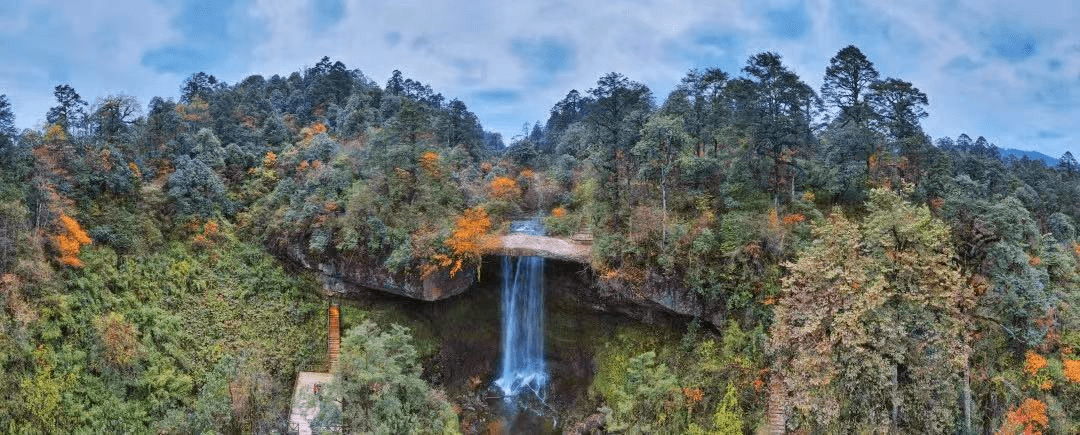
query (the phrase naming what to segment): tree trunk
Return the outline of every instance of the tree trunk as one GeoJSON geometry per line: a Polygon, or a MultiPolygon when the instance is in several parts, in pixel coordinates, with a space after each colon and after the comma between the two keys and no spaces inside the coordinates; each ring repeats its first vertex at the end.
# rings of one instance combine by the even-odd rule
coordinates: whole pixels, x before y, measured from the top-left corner
{"type": "Polygon", "coordinates": [[[971,419],[971,398],[970,375],[970,361],[965,361],[962,399],[963,401],[963,434],[968,435],[972,434],[971,419]]]}
{"type": "Polygon", "coordinates": [[[666,252],[667,222],[667,200],[666,202],[667,194],[667,178],[668,166],[666,161],[664,166],[661,172],[662,178],[661,182],[662,198],[662,252],[666,252]]]}
{"type": "Polygon", "coordinates": [[[899,391],[898,380],[899,364],[894,365],[894,370],[892,376],[891,419],[891,433],[899,433],[898,428],[899,398],[899,391]]]}
{"type": "Polygon", "coordinates": [[[793,202],[795,198],[795,177],[794,170],[791,176],[791,191],[790,198],[789,202],[793,202]]]}

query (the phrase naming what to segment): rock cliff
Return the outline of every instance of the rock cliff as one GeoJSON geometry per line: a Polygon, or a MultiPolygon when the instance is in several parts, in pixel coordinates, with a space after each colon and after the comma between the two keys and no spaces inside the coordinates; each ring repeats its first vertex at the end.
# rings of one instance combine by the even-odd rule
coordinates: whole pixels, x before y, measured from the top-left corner
{"type": "MultiPolygon", "coordinates": [[[[603,277],[591,272],[588,266],[591,246],[560,238],[514,234],[500,237],[489,251],[489,255],[535,255],[553,260],[548,268],[558,269],[548,274],[574,273],[583,279],[575,284],[576,299],[598,310],[623,313],[638,318],[649,318],[659,313],[698,317],[723,328],[723,316],[697,293],[685,287],[677,277],[665,277],[649,272],[634,279],[619,276],[603,277]]],[[[418,270],[395,274],[382,265],[382,259],[369,259],[340,255],[316,258],[295,246],[291,246],[283,252],[286,257],[308,269],[319,272],[327,292],[346,297],[363,289],[372,289],[423,301],[436,301],[460,294],[472,287],[477,278],[473,269],[468,268],[451,277],[446,268],[421,277],[418,270]]]]}
{"type": "Polygon", "coordinates": [[[321,257],[315,258],[296,246],[289,246],[284,253],[286,257],[308,269],[319,272],[326,290],[333,293],[347,296],[352,292],[359,290],[358,287],[378,290],[414,299],[426,301],[434,301],[447,298],[462,293],[475,282],[475,274],[471,269],[461,270],[451,278],[448,269],[444,268],[422,277],[419,271],[408,271],[401,273],[395,273],[389,270],[379,261],[344,255],[321,257]]]}

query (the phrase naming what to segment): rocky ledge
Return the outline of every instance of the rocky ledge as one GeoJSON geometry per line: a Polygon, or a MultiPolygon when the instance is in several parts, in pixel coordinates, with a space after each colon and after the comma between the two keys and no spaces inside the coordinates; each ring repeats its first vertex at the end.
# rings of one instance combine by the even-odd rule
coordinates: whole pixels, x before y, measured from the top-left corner
{"type": "Polygon", "coordinates": [[[471,287],[475,280],[475,275],[472,269],[461,270],[451,277],[448,269],[444,268],[423,276],[417,271],[408,271],[401,273],[392,272],[380,263],[346,256],[338,256],[314,258],[295,246],[291,246],[286,251],[286,256],[306,268],[319,272],[326,291],[347,296],[359,287],[378,290],[418,300],[433,301],[444,299],[461,293],[471,287]]]}
{"type": "Polygon", "coordinates": [[[496,255],[521,256],[537,256],[552,259],[587,264],[589,260],[591,247],[586,244],[560,238],[522,234],[511,234],[499,237],[497,242],[488,253],[496,255]]]}
{"type": "MultiPolygon", "coordinates": [[[[622,312],[633,317],[648,319],[659,313],[699,317],[722,328],[723,318],[720,310],[703,300],[702,296],[686,288],[678,278],[661,276],[652,271],[634,279],[622,277],[601,277],[589,272],[590,244],[554,237],[512,234],[499,237],[493,247],[488,250],[488,255],[539,256],[554,260],[547,274],[550,279],[565,275],[580,276],[582,280],[569,285],[580,301],[602,311],[622,312]]],[[[382,266],[381,259],[361,258],[341,254],[324,257],[315,257],[293,245],[283,252],[284,256],[308,269],[319,272],[327,292],[347,297],[371,289],[423,301],[437,301],[463,293],[476,283],[475,269],[466,268],[451,277],[445,268],[422,277],[418,271],[393,272],[382,266]]]]}

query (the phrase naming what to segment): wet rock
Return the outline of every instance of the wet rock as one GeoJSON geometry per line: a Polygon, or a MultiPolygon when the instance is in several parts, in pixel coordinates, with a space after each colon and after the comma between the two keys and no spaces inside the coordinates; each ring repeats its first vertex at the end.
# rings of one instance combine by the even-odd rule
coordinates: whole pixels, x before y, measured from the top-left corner
{"type": "Polygon", "coordinates": [[[564,435],[586,435],[604,433],[600,430],[603,428],[605,421],[605,414],[601,413],[594,413],[584,420],[579,422],[568,428],[564,431],[564,435]]]}

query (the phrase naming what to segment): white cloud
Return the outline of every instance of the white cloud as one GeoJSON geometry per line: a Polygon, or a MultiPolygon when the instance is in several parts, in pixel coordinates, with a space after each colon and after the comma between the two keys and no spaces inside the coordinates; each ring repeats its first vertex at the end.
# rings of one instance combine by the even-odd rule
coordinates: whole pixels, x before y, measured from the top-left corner
{"type": "Polygon", "coordinates": [[[266,20],[270,36],[258,47],[252,70],[266,73],[294,71],[300,63],[311,63],[326,54],[382,82],[396,68],[451,97],[463,98],[484,119],[485,112],[518,112],[520,119],[500,125],[485,124],[508,135],[516,134],[521,124],[546,119],[548,109],[572,88],[587,90],[604,72],[617,71],[650,85],[672,87],[689,67],[670,63],[665,43],[698,25],[736,30],[747,28],[737,6],[717,5],[713,2],[637,4],[611,3],[584,4],[566,1],[481,3],[403,2],[373,4],[360,1],[346,2],[346,16],[330,29],[310,30],[310,5],[304,2],[283,3],[272,0],[257,0],[252,8],[266,20]],[[573,46],[573,71],[558,73],[543,84],[534,83],[534,71],[510,53],[512,38],[556,38],[573,46]],[[468,97],[483,89],[519,89],[527,96],[521,102],[505,103],[491,111],[468,97]],[[401,39],[394,45],[385,36],[394,31],[401,39]]]}
{"type": "Polygon", "coordinates": [[[6,45],[0,51],[5,60],[0,69],[0,92],[8,94],[16,111],[16,121],[21,128],[43,124],[45,111],[53,104],[52,89],[56,84],[69,83],[91,104],[97,96],[121,93],[143,97],[161,91],[168,82],[170,88],[178,88],[175,78],[157,75],[140,66],[139,57],[143,50],[165,41],[169,37],[168,10],[154,3],[131,1],[90,0],[57,6],[55,2],[39,0],[27,3],[16,13],[4,18],[0,30],[6,45]]]}
{"type": "MultiPolygon", "coordinates": [[[[232,83],[249,74],[287,74],[313,64],[325,54],[383,83],[394,68],[428,84],[449,98],[463,98],[489,128],[511,135],[519,133],[521,124],[546,119],[548,109],[571,89],[586,90],[605,72],[617,71],[651,86],[660,101],[694,63],[709,60],[735,76],[748,55],[765,50],[780,52],[789,66],[816,88],[829,58],[844,45],[857,44],[875,63],[883,75],[909,80],[929,95],[931,117],[924,122],[931,135],[983,134],[1003,147],[1036,147],[1054,155],[1080,140],[1072,125],[1080,110],[1066,98],[1080,95],[1080,33],[1073,24],[1080,21],[1080,7],[1064,1],[1028,2],[959,0],[898,2],[845,0],[727,1],[677,1],[589,2],[554,0],[524,2],[346,1],[341,20],[313,20],[313,0],[247,0],[247,16],[259,23],[254,48],[230,48],[247,66],[223,65],[206,71],[232,83]],[[511,52],[514,41],[555,41],[574,57],[564,68],[538,76],[537,70],[552,63],[524,61],[511,52]],[[788,41],[770,34],[765,9],[793,10],[803,4],[809,25],[803,37],[788,41]],[[522,98],[479,98],[483,95],[504,96],[512,93],[522,98]],[[700,46],[695,39],[728,45],[700,46]],[[333,23],[323,28],[312,28],[318,22],[333,23]]],[[[58,8],[46,0],[28,0],[13,13],[0,15],[0,36],[14,43],[0,47],[0,89],[14,101],[22,127],[34,124],[25,113],[38,120],[51,104],[52,78],[63,76],[88,99],[107,93],[134,93],[144,104],[152,95],[175,96],[184,77],[154,72],[140,64],[146,51],[182,41],[171,25],[183,1],[152,2],[93,0],[58,8]]]]}

